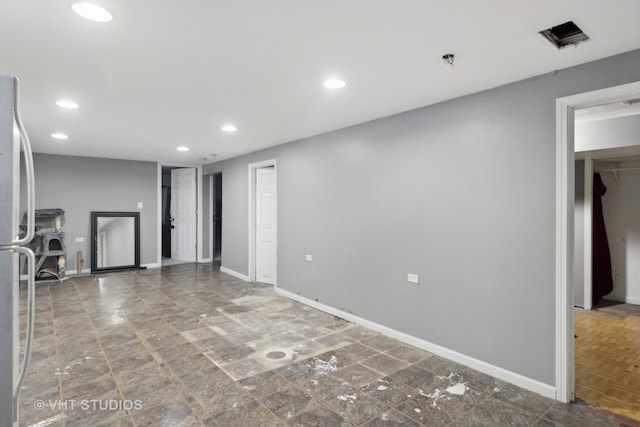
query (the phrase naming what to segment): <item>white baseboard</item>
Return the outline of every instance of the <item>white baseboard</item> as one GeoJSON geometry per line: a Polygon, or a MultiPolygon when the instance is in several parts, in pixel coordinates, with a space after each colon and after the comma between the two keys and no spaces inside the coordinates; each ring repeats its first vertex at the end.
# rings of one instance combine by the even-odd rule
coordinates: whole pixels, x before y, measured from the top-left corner
{"type": "MultiPolygon", "coordinates": [[[[66,270],[66,275],[69,276],[77,276],[78,274],[77,269],[72,269],[74,270],[66,270]]],[[[91,269],[89,268],[84,268],[86,269],[82,269],[80,274],[86,274],[91,272],[91,269]]]]}
{"type": "Polygon", "coordinates": [[[636,297],[624,296],[626,297],[616,297],[611,299],[605,298],[607,301],[611,301],[619,303],[626,303],[631,304],[640,305],[640,298],[636,297]]]}
{"type": "Polygon", "coordinates": [[[634,297],[627,297],[629,296],[625,297],[625,301],[626,303],[640,305],[640,298],[634,297]]]}
{"type": "Polygon", "coordinates": [[[237,278],[244,281],[249,282],[249,277],[247,276],[230,269],[223,266],[220,267],[220,272],[225,273],[229,275],[237,278]]]}
{"type": "Polygon", "coordinates": [[[209,263],[213,262],[212,258],[206,258],[199,260],[198,263],[209,263]]]}
{"type": "Polygon", "coordinates": [[[159,268],[163,265],[160,263],[149,263],[147,264],[142,264],[141,267],[144,267],[150,269],[155,268],[159,268]]]}
{"type": "Polygon", "coordinates": [[[407,344],[417,347],[469,367],[473,369],[552,399],[555,399],[555,387],[507,370],[474,358],[395,330],[357,316],[276,287],[276,293],[317,309],[378,332],[407,344]]]}
{"type": "MultiPolygon", "coordinates": [[[[77,270],[78,269],[75,269],[71,270],[65,270],[65,277],[69,277],[76,276],[78,275],[77,270]]],[[[28,275],[20,275],[19,279],[20,281],[24,281],[28,280],[28,275]]],[[[91,270],[89,269],[82,269],[80,274],[87,274],[91,272],[91,270]]]]}
{"type": "MultiPolygon", "coordinates": [[[[73,268],[75,269],[69,270],[65,270],[65,273],[66,277],[77,276],[78,274],[77,269],[73,268]]],[[[149,264],[144,264],[140,266],[150,269],[153,268],[157,268],[161,267],[161,263],[151,263],[149,264]]],[[[82,269],[80,274],[87,274],[91,273],[91,269],[89,268],[84,268],[86,269],[82,269]]],[[[20,275],[20,276],[19,280],[23,281],[28,279],[28,275],[20,275]]]]}
{"type": "MultiPolygon", "coordinates": [[[[70,270],[66,270],[65,273],[67,277],[73,276],[77,276],[78,274],[77,269],[73,268],[75,269],[70,270]]],[[[151,268],[158,268],[162,265],[158,263],[152,263],[148,264],[144,264],[140,266],[142,267],[151,268]]],[[[84,268],[86,269],[82,269],[80,274],[87,274],[91,273],[91,269],[89,268],[84,268]]],[[[24,275],[20,275],[20,280],[26,280],[28,276],[24,275]]]]}

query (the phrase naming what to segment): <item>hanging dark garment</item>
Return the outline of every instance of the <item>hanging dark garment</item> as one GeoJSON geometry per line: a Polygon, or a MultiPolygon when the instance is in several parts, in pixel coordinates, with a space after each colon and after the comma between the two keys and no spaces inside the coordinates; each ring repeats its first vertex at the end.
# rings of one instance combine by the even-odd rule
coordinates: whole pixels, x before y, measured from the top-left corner
{"type": "Polygon", "coordinates": [[[593,183],[593,216],[592,231],[593,235],[592,262],[592,305],[597,304],[602,298],[613,290],[613,285],[611,261],[609,248],[603,215],[602,202],[602,197],[606,192],[607,188],[603,183],[599,173],[595,173],[593,183]]]}

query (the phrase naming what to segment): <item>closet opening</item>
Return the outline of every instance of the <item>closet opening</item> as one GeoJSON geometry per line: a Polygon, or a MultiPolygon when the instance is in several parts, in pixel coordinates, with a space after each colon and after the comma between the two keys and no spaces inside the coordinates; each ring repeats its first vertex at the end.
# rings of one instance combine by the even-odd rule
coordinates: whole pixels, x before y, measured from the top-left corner
{"type": "Polygon", "coordinates": [[[640,409],[635,402],[640,401],[640,288],[640,111],[634,112],[622,108],[626,104],[618,102],[575,111],[575,193],[574,216],[574,254],[573,277],[575,398],[640,422],[640,409]]]}

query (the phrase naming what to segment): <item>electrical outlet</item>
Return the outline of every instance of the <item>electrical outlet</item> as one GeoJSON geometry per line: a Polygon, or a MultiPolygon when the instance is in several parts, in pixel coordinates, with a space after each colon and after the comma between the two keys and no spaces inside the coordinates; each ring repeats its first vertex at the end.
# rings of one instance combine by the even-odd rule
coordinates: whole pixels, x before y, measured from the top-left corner
{"type": "Polygon", "coordinates": [[[409,283],[419,284],[419,276],[415,274],[408,274],[407,279],[409,283]]]}
{"type": "Polygon", "coordinates": [[[138,209],[141,210],[143,209],[143,202],[138,202],[138,209]]]}
{"type": "Polygon", "coordinates": [[[306,261],[312,261],[313,259],[312,255],[308,254],[306,256],[306,261]]]}
{"type": "Polygon", "coordinates": [[[85,241],[84,237],[76,237],[75,240],[76,243],[83,243],[85,241]]]}

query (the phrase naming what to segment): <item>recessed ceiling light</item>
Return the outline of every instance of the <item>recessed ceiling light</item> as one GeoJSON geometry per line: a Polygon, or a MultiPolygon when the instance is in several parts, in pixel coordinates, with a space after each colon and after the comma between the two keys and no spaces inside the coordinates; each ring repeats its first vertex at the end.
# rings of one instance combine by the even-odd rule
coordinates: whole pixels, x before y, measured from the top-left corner
{"type": "Polygon", "coordinates": [[[237,127],[231,124],[227,124],[222,127],[222,129],[224,132],[228,132],[230,133],[235,132],[238,130],[237,127]]]}
{"type": "Polygon", "coordinates": [[[52,138],[60,140],[64,140],[68,139],[68,135],[65,134],[60,132],[55,132],[57,133],[52,133],[51,136],[52,138]]]}
{"type": "Polygon", "coordinates": [[[181,146],[177,147],[177,150],[182,152],[186,152],[189,151],[189,147],[184,146],[181,146]]]}
{"type": "Polygon", "coordinates": [[[339,89],[343,88],[347,85],[346,84],[343,80],[337,79],[331,79],[327,80],[323,83],[324,87],[331,89],[339,89]]]}
{"type": "Polygon", "coordinates": [[[102,7],[91,3],[83,2],[72,3],[71,7],[74,12],[80,16],[86,19],[96,22],[108,22],[113,19],[113,15],[108,11],[102,7]]]}
{"type": "Polygon", "coordinates": [[[62,108],[69,109],[78,109],[79,107],[80,106],[76,103],[72,101],[68,100],[57,100],[56,105],[62,108]]]}

